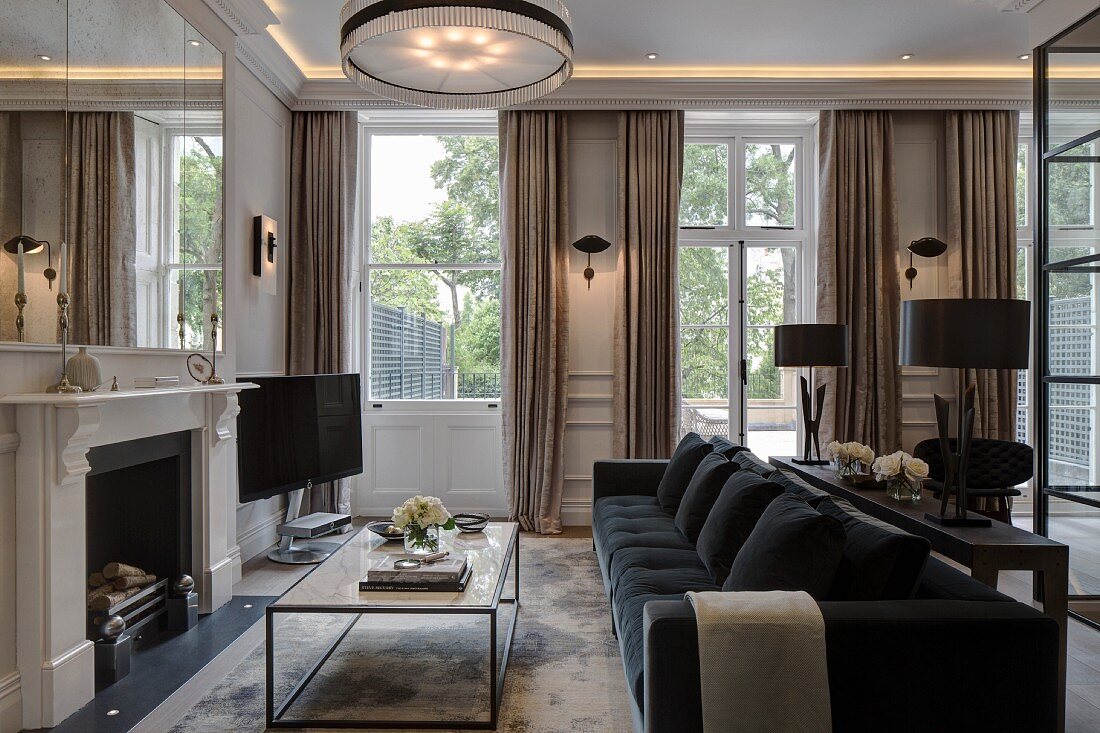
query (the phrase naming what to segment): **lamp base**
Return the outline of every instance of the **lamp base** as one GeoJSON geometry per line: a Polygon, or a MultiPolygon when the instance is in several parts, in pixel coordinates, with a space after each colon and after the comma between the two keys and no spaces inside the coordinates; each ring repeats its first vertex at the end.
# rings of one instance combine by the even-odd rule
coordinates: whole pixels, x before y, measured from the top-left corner
{"type": "Polygon", "coordinates": [[[818,459],[816,460],[793,458],[791,462],[799,465],[810,466],[826,466],[830,464],[830,461],[818,459]]]}
{"type": "Polygon", "coordinates": [[[992,522],[989,518],[983,517],[970,517],[943,516],[931,513],[926,513],[925,518],[930,521],[944,526],[953,527],[970,527],[987,528],[991,527],[992,522]]]}

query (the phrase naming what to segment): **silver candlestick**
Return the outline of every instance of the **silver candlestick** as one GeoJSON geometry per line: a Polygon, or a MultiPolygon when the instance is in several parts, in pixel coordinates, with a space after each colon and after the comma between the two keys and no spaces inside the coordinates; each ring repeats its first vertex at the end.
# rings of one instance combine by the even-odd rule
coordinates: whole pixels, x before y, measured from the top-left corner
{"type": "Polygon", "coordinates": [[[78,386],[70,384],[67,373],[67,342],[69,297],[68,292],[59,292],[57,297],[58,309],[58,322],[61,333],[61,378],[58,384],[49,386],[46,391],[50,393],[70,394],[81,393],[82,389],[78,386]]]}
{"type": "Polygon", "coordinates": [[[14,299],[17,310],[17,314],[16,323],[19,342],[24,342],[25,338],[25,321],[23,312],[28,301],[25,293],[21,292],[17,292],[14,299]]]}
{"type": "Polygon", "coordinates": [[[184,314],[181,312],[177,314],[176,320],[178,324],[178,336],[181,350],[185,349],[185,341],[184,314]]]}
{"type": "Polygon", "coordinates": [[[217,336],[218,332],[219,320],[219,315],[215,312],[210,316],[211,328],[212,351],[211,368],[211,375],[207,381],[207,384],[218,385],[225,384],[224,379],[219,376],[216,371],[217,336]]]}

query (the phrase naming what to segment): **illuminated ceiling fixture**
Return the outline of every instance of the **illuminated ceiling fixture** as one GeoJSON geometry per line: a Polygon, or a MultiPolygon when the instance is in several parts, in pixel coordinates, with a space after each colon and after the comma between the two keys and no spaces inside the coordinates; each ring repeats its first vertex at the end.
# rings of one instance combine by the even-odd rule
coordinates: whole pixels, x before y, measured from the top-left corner
{"type": "Polygon", "coordinates": [[[499,108],[531,102],[559,88],[573,73],[573,40],[571,15],[561,0],[460,0],[453,2],[422,0],[347,0],[341,11],[341,57],[344,74],[369,92],[410,105],[442,109],[476,109],[499,108]]]}
{"type": "Polygon", "coordinates": [[[914,58],[914,54],[910,53],[907,53],[900,55],[900,59],[905,61],[910,60],[914,58]]]}
{"type": "Polygon", "coordinates": [[[651,52],[646,54],[646,58],[650,60],[655,60],[659,58],[659,54],[655,52],[651,52]]]}
{"type": "Polygon", "coordinates": [[[192,46],[193,47],[198,47],[202,45],[202,42],[196,39],[192,39],[188,41],[188,44],[192,46]]]}
{"type": "Polygon", "coordinates": [[[52,60],[52,57],[48,55],[42,54],[40,54],[35,56],[36,59],[47,62],[52,60]]]}
{"type": "Polygon", "coordinates": [[[1026,54],[1021,54],[1017,56],[1018,60],[1025,61],[1030,59],[1031,58],[1031,54],[1025,53],[1026,54]]]}

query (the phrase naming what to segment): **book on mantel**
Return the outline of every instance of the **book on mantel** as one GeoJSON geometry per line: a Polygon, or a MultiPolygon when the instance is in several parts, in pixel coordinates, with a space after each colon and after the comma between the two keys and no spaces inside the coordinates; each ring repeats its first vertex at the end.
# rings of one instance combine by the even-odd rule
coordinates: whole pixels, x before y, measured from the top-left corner
{"type": "Polygon", "coordinates": [[[367,573],[359,582],[359,591],[413,591],[436,592],[463,592],[472,572],[465,554],[453,555],[432,564],[409,569],[396,569],[393,564],[399,560],[411,558],[418,559],[416,555],[400,554],[389,554],[384,557],[371,560],[367,573]]]}

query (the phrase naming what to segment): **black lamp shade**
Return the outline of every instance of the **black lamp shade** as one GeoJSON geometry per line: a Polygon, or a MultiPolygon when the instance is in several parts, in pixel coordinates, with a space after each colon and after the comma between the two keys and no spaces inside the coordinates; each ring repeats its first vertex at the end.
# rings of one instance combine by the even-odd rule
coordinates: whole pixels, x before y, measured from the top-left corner
{"type": "Polygon", "coordinates": [[[781,367],[797,367],[812,366],[816,367],[839,366],[848,366],[848,326],[841,324],[790,324],[775,326],[775,365],[781,367]]]}
{"type": "Polygon", "coordinates": [[[1026,369],[1029,365],[1030,301],[1011,299],[926,299],[904,301],[902,311],[899,361],[901,365],[953,368],[998,369],[1026,369]]]}
{"type": "Polygon", "coordinates": [[[594,235],[588,235],[574,242],[572,246],[583,253],[592,254],[600,253],[611,247],[611,243],[601,237],[594,235]]]}
{"type": "Polygon", "coordinates": [[[9,240],[3,245],[4,249],[7,253],[14,254],[18,254],[18,245],[21,240],[23,242],[24,254],[31,254],[40,251],[46,243],[24,235],[19,235],[9,240]]]}

